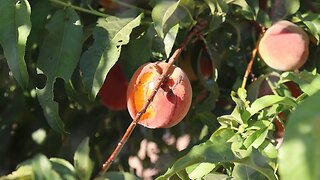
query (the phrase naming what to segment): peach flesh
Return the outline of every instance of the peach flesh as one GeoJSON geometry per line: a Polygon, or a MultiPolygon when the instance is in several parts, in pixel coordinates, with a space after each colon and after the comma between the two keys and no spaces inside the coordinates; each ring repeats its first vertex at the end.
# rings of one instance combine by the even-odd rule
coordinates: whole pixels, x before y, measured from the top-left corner
{"type": "Polygon", "coordinates": [[[128,82],[122,71],[121,67],[117,64],[116,63],[110,70],[104,82],[104,83],[99,92],[99,96],[101,100],[103,105],[112,110],[122,110],[126,109],[127,105],[126,93],[127,91],[128,86],[128,82]]]}
{"type": "MultiPolygon", "coordinates": [[[[169,128],[179,123],[185,116],[190,108],[192,97],[192,90],[190,82],[185,73],[178,67],[172,66],[169,70],[169,75],[165,82],[161,86],[147,109],[138,122],[140,124],[148,128],[169,128]]],[[[127,108],[132,118],[135,118],[136,114],[141,111],[144,105],[147,101],[154,88],[167,64],[163,62],[158,62],[154,63],[147,63],[141,66],[134,74],[130,81],[127,93],[127,108]]]]}
{"type": "Polygon", "coordinates": [[[309,52],[308,48],[309,42],[309,38],[307,34],[298,26],[288,21],[283,20],[277,22],[270,27],[265,33],[261,39],[258,47],[259,53],[261,57],[265,62],[269,66],[274,69],[282,71],[285,71],[298,69],[304,65],[308,57],[309,52]]]}

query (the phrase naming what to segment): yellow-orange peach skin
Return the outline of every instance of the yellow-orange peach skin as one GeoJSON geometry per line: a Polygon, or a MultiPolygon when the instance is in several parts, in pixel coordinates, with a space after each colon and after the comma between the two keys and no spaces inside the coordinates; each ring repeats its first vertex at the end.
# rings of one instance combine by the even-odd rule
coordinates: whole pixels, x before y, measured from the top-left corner
{"type": "MultiPolygon", "coordinates": [[[[192,90],[190,82],[185,73],[180,68],[173,65],[170,68],[168,78],[163,83],[157,92],[153,100],[150,104],[145,113],[141,117],[138,123],[148,128],[169,128],[179,123],[185,116],[190,108],[192,97],[192,90]]],[[[136,114],[141,111],[155,87],[155,84],[158,82],[163,70],[167,67],[167,63],[163,62],[156,62],[154,63],[146,63],[137,69],[130,81],[127,93],[127,108],[132,118],[135,118],[136,114]]]]}
{"type": "Polygon", "coordinates": [[[258,48],[259,53],[261,57],[265,62],[268,66],[274,69],[282,71],[294,70],[298,69],[304,65],[308,57],[309,53],[308,44],[309,46],[309,38],[305,31],[301,28],[293,23],[285,20],[277,22],[270,27],[265,33],[261,39],[258,48]]]}

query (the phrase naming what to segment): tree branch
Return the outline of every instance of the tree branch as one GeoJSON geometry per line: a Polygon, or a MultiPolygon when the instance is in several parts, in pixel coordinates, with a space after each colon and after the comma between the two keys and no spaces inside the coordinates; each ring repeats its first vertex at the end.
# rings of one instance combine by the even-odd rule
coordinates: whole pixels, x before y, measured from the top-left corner
{"type": "Polygon", "coordinates": [[[169,69],[174,63],[178,58],[187,45],[193,37],[194,36],[198,34],[207,26],[208,22],[204,20],[200,20],[193,28],[189,33],[180,46],[179,46],[168,60],[168,63],[166,67],[159,78],[158,82],[156,84],[154,89],[148,99],[145,103],[141,111],[137,113],[137,114],[127,129],[125,133],[117,145],[113,152],[105,162],[102,166],[101,171],[98,173],[101,175],[107,171],[115,159],[118,155],[132,133],[134,129],[139,121],[141,117],[146,111],[146,110],[150,104],[153,100],[158,90],[161,86],[165,79],[168,75],[169,73],[169,69]]]}

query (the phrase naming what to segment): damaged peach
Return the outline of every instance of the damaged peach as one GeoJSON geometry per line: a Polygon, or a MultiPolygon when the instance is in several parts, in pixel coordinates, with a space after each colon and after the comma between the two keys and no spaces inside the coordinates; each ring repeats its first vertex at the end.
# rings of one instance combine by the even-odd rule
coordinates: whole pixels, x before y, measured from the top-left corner
{"type": "MultiPolygon", "coordinates": [[[[157,92],[153,100],[148,107],[137,123],[149,128],[169,128],[179,123],[185,116],[190,108],[192,97],[192,90],[190,82],[185,73],[180,68],[173,65],[169,69],[169,74],[157,92]]],[[[132,118],[134,118],[142,109],[144,105],[148,100],[160,78],[161,74],[168,64],[164,62],[158,62],[154,63],[147,63],[141,66],[134,74],[130,81],[127,93],[127,108],[132,118]]]]}

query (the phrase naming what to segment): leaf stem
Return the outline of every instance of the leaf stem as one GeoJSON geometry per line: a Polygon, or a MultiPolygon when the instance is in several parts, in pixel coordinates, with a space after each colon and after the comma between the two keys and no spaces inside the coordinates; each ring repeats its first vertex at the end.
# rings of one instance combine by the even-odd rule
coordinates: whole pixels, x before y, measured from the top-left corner
{"type": "Polygon", "coordinates": [[[72,5],[74,4],[64,2],[59,0],[49,0],[53,3],[61,5],[65,7],[68,7],[76,10],[79,11],[90,14],[97,16],[103,17],[105,18],[110,16],[108,15],[95,10],[86,9],[78,6],[72,5]]]}
{"type": "Polygon", "coordinates": [[[194,36],[198,34],[207,26],[208,22],[204,20],[200,20],[193,28],[189,33],[180,46],[175,51],[172,56],[168,59],[168,63],[166,67],[159,78],[156,84],[154,89],[145,103],[141,111],[137,113],[137,114],[127,129],[125,133],[122,137],[117,146],[109,157],[102,166],[101,170],[98,175],[101,175],[108,170],[112,163],[120,152],[124,145],[127,141],[139,121],[141,117],[146,111],[146,110],[150,104],[153,100],[158,90],[165,79],[168,75],[169,73],[169,69],[179,57],[181,53],[193,37],[194,36]]]}

